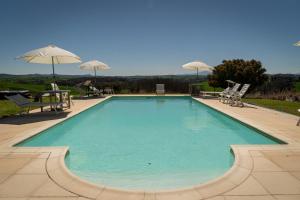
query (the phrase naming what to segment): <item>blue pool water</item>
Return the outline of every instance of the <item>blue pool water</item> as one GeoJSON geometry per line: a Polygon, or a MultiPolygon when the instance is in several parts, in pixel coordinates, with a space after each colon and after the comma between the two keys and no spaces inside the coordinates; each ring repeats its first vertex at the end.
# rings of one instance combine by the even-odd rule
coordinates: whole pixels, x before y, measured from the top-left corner
{"type": "Polygon", "coordinates": [[[66,164],[71,171],[82,178],[92,182],[118,188],[151,190],[172,189],[200,184],[224,174],[233,164],[234,158],[230,151],[230,144],[277,144],[277,142],[252,129],[188,97],[114,97],[109,100],[99,104],[86,111],[55,126],[17,145],[18,146],[69,146],[70,152],[65,160],[66,164]]]}

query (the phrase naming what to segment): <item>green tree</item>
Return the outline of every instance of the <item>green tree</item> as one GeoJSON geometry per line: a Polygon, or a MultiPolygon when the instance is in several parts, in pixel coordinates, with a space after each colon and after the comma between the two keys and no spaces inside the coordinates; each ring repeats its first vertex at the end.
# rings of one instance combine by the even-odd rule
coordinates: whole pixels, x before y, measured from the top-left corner
{"type": "Polygon", "coordinates": [[[223,88],[227,87],[227,83],[226,80],[230,80],[243,84],[247,83],[251,84],[251,88],[254,88],[263,84],[268,78],[269,77],[265,74],[266,70],[266,69],[262,67],[262,65],[260,61],[252,60],[235,59],[231,60],[223,60],[221,64],[215,67],[212,74],[208,76],[209,84],[210,86],[215,87],[223,87],[223,88]]]}

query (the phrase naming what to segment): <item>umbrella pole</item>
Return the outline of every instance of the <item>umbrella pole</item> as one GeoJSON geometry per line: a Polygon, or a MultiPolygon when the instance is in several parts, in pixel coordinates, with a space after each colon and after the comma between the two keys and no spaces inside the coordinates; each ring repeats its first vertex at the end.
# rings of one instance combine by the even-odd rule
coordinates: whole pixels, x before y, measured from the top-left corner
{"type": "Polygon", "coordinates": [[[197,69],[197,81],[198,79],[198,67],[197,69]]]}
{"type": "Polygon", "coordinates": [[[94,84],[96,87],[96,68],[94,68],[94,73],[95,77],[94,84]]]}
{"type": "Polygon", "coordinates": [[[54,59],[52,55],[52,66],[53,76],[53,80],[55,84],[55,76],[54,63],[54,59]]]}

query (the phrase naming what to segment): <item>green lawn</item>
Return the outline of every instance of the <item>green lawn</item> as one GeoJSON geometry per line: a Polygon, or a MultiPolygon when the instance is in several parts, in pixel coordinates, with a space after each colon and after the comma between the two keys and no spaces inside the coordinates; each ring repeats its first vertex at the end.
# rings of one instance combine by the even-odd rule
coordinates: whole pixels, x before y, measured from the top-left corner
{"type": "Polygon", "coordinates": [[[20,109],[13,103],[7,100],[0,100],[0,117],[16,114],[16,113],[20,112],[20,109]]]}
{"type": "Polygon", "coordinates": [[[244,99],[245,102],[268,108],[269,108],[280,111],[285,112],[296,115],[300,116],[300,113],[296,110],[300,109],[300,102],[293,102],[276,100],[266,99],[244,99]]]}

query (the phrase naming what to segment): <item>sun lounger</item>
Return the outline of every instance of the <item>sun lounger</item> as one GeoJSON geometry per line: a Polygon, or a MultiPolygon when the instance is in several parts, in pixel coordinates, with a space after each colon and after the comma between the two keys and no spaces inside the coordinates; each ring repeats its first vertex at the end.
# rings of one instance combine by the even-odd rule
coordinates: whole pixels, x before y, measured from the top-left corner
{"type": "Polygon", "coordinates": [[[218,96],[219,101],[221,101],[223,96],[224,98],[226,94],[227,95],[229,92],[231,88],[229,87],[227,87],[227,88],[223,90],[223,91],[219,93],[219,98],[218,96]]]}
{"type": "Polygon", "coordinates": [[[164,84],[156,84],[156,93],[157,95],[161,94],[164,95],[165,93],[165,89],[164,84]]]}
{"type": "Polygon", "coordinates": [[[102,89],[100,90],[95,87],[91,85],[89,87],[89,94],[91,94],[95,96],[103,96],[103,90],[102,89]]]}
{"type": "Polygon", "coordinates": [[[240,86],[240,84],[239,83],[235,83],[235,85],[231,88],[227,87],[223,92],[219,94],[219,100],[224,103],[229,103],[225,101],[228,99],[226,97],[227,95],[231,95],[237,92],[240,86]]]}
{"type": "Polygon", "coordinates": [[[239,92],[231,93],[233,94],[226,95],[226,98],[230,105],[232,106],[234,105],[243,107],[244,105],[242,101],[242,97],[245,95],[248,90],[250,86],[250,84],[244,84],[240,91],[239,92]]]}
{"type": "Polygon", "coordinates": [[[21,108],[28,108],[26,112],[27,113],[29,113],[31,107],[40,107],[42,111],[43,107],[49,106],[53,107],[55,111],[57,111],[57,107],[62,105],[60,104],[62,103],[46,103],[36,102],[32,102],[28,99],[19,94],[15,94],[17,95],[7,96],[5,96],[7,99],[13,102],[18,106],[21,108]]]}
{"type": "Polygon", "coordinates": [[[111,88],[106,87],[104,90],[105,93],[108,94],[114,94],[114,90],[111,88]]]}
{"type": "MultiPolygon", "coordinates": [[[[67,92],[63,92],[62,95],[62,99],[63,103],[68,103],[68,94],[67,92]]],[[[57,84],[55,83],[51,83],[52,90],[54,91],[58,91],[60,90],[57,84]]],[[[70,95],[70,101],[72,104],[73,106],[74,104],[74,102],[72,100],[73,96],[70,95]]],[[[57,93],[55,94],[57,99],[60,99],[60,95],[61,94],[57,93]]]]}

